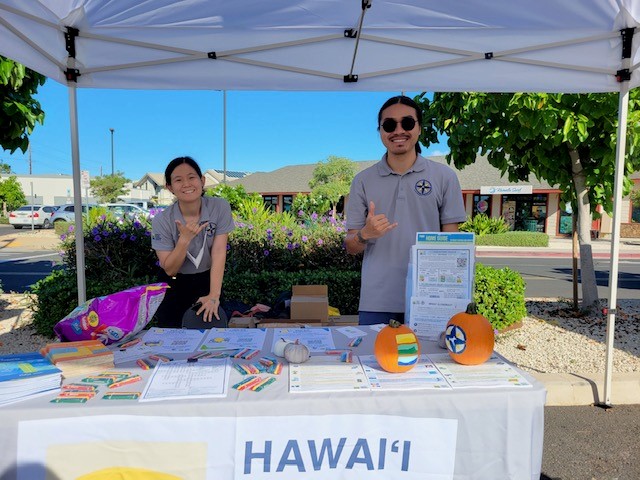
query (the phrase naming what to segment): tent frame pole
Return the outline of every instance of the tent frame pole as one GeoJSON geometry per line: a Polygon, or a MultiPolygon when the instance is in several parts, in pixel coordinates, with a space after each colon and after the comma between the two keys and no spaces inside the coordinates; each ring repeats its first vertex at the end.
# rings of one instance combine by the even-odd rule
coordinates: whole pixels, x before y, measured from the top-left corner
{"type": "MultiPolygon", "coordinates": [[[[612,406],[611,399],[615,325],[617,310],[617,294],[619,270],[619,253],[621,214],[621,208],[625,167],[626,140],[629,96],[629,77],[619,78],[620,84],[619,100],[614,185],[614,196],[612,230],[610,263],[608,307],[606,311],[607,318],[606,341],[606,355],[603,400],[599,405],[607,408],[612,406]]],[[[634,29],[626,29],[621,31],[623,40],[622,45],[622,70],[628,70],[630,66],[631,43],[633,38],[634,29]]]]}
{"type": "MultiPolygon", "coordinates": [[[[80,179],[81,179],[78,127],[77,102],[77,90],[75,85],[71,84],[68,86],[69,98],[69,109],[71,141],[73,183],[74,208],[75,222],[75,229],[74,233],[76,250],[76,268],[78,296],[78,305],[83,304],[86,300],[86,288],[85,265],[83,225],[82,196],[80,179]]],[[[87,204],[87,216],[89,208],[87,204]]]]}

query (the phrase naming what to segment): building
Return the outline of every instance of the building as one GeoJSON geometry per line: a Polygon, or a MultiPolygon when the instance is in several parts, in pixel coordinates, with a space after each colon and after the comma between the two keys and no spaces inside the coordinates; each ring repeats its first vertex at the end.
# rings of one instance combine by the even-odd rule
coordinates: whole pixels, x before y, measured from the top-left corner
{"type": "MultiPolygon", "coordinates": [[[[501,176],[499,170],[489,164],[486,158],[479,156],[476,162],[457,172],[463,193],[466,211],[469,216],[484,213],[491,217],[503,216],[513,229],[544,232],[552,236],[563,236],[571,233],[571,210],[561,209],[560,200],[561,191],[558,187],[539,181],[531,174],[529,181],[513,184],[501,176]]],[[[261,194],[266,204],[277,211],[289,211],[294,198],[298,193],[310,193],[309,181],[312,177],[316,164],[287,166],[270,172],[258,172],[246,177],[229,182],[230,186],[242,184],[247,192],[261,194]]],[[[622,224],[629,224],[640,215],[640,207],[633,207],[628,196],[622,205],[622,224]]],[[[592,227],[594,234],[605,236],[611,234],[611,218],[603,212],[602,219],[594,221],[592,227]]],[[[356,162],[358,172],[371,166],[378,161],[356,162]]],[[[442,163],[447,163],[444,156],[436,156],[429,159],[442,163]]],[[[640,189],[640,175],[636,173],[633,177],[637,189],[640,189]]]]}
{"type": "MultiPolygon", "coordinates": [[[[134,188],[141,191],[147,192],[150,197],[155,199],[158,205],[169,205],[174,201],[174,197],[169,190],[165,189],[165,182],[164,173],[147,173],[139,180],[133,184],[134,188]]],[[[243,178],[250,175],[250,172],[228,171],[214,169],[210,169],[203,172],[205,179],[205,188],[210,188],[222,183],[226,180],[229,182],[235,179],[243,178]]]]}

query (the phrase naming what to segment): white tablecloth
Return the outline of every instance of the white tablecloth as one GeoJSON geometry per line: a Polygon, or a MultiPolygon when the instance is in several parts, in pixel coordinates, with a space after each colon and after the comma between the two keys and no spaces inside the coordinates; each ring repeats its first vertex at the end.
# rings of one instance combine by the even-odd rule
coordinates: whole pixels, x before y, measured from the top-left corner
{"type": "MultiPolygon", "coordinates": [[[[190,479],[273,478],[319,479],[336,478],[421,478],[417,473],[395,471],[402,457],[406,463],[428,453],[419,449],[419,442],[413,442],[409,457],[408,445],[397,434],[405,425],[415,438],[424,430],[424,439],[437,446],[438,421],[455,420],[453,475],[432,476],[427,478],[506,480],[539,479],[542,460],[545,390],[542,384],[525,374],[533,388],[496,388],[394,391],[370,391],[293,394],[288,393],[288,371],[286,366],[277,381],[260,392],[230,390],[226,398],[177,400],[145,403],[130,401],[106,401],[95,398],[84,404],[51,404],[54,394],[0,407],[0,479],[7,480],[71,479],[115,465],[172,473],[178,478],[190,479]],[[326,430],[330,448],[338,448],[341,437],[358,445],[359,451],[351,450],[353,470],[330,468],[328,459],[319,471],[297,461],[309,448],[312,428],[314,432],[326,430]],[[271,435],[290,440],[283,449],[264,452],[272,445],[266,438],[271,435]],[[389,451],[384,458],[369,448],[389,451]],[[269,467],[260,459],[271,454],[269,467]],[[254,456],[247,460],[247,444],[254,456]]],[[[371,353],[375,333],[371,332],[353,352],[357,354],[371,353]]],[[[442,352],[433,342],[422,342],[423,353],[442,352]]],[[[348,339],[334,330],[333,335],[337,347],[345,347],[348,339]]],[[[128,364],[127,369],[148,377],[149,373],[128,364]]],[[[242,377],[234,370],[231,375],[231,385],[242,377]]],[[[269,349],[272,335],[269,330],[265,344],[269,349]]]]}

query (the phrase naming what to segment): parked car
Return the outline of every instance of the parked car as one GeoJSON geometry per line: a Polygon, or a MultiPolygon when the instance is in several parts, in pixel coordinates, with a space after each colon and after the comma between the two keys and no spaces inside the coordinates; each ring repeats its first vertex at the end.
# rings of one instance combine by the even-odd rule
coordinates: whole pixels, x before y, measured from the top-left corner
{"type": "Polygon", "coordinates": [[[104,204],[100,204],[99,207],[106,208],[109,212],[113,213],[116,217],[122,219],[122,218],[137,219],[145,219],[149,218],[149,211],[142,208],[134,204],[124,203],[108,203],[104,204]]]}
{"type": "Polygon", "coordinates": [[[52,216],[58,208],[54,206],[34,205],[25,205],[9,213],[9,223],[16,229],[20,229],[24,227],[31,227],[31,225],[40,228],[50,228],[52,224],[52,216]]]}
{"type": "MultiPolygon", "coordinates": [[[[51,218],[51,223],[61,222],[59,221],[74,222],[75,220],[75,204],[66,204],[59,207],[55,212],[51,218]]],[[[82,205],[83,214],[87,214],[87,205],[82,205]]],[[[90,204],[89,209],[93,208],[97,205],[90,204]]]]}

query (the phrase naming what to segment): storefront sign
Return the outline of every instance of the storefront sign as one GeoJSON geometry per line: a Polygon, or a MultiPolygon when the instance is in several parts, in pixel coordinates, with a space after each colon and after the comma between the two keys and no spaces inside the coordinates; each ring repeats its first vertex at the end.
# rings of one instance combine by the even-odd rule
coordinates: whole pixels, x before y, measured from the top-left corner
{"type": "Polygon", "coordinates": [[[533,189],[531,185],[526,185],[516,186],[512,185],[510,186],[482,186],[480,190],[481,194],[487,195],[500,194],[532,194],[533,189]]]}

